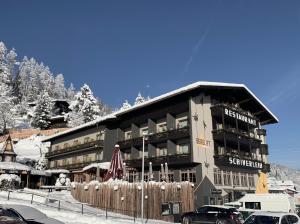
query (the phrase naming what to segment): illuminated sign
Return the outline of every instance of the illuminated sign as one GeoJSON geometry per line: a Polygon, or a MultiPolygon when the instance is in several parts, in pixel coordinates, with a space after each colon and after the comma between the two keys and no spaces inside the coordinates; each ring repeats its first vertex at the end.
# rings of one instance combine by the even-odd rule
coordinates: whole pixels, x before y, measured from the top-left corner
{"type": "Polygon", "coordinates": [[[224,112],[226,113],[224,114],[230,117],[235,118],[249,124],[256,126],[257,124],[256,120],[249,117],[245,115],[243,115],[235,111],[225,108],[224,112]]]}

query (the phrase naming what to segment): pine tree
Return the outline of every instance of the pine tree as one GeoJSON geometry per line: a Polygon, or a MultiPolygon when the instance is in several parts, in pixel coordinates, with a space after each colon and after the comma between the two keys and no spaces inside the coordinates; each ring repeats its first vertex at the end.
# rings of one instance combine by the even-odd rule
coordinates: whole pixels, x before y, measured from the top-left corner
{"type": "Polygon", "coordinates": [[[7,64],[8,74],[9,84],[10,86],[13,82],[13,78],[15,77],[15,68],[17,63],[16,61],[17,53],[16,53],[14,48],[8,52],[6,56],[7,64]]]}
{"type": "Polygon", "coordinates": [[[48,128],[50,124],[51,114],[51,109],[52,111],[51,104],[51,100],[47,92],[44,92],[38,100],[37,103],[36,108],[35,108],[32,120],[32,123],[31,123],[33,127],[42,129],[43,130],[48,128]]]}
{"type": "Polygon", "coordinates": [[[55,86],[54,87],[55,97],[58,99],[65,99],[66,94],[64,82],[64,76],[62,74],[58,74],[55,78],[54,83],[55,86]]]}
{"type": "Polygon", "coordinates": [[[9,83],[9,73],[6,59],[7,49],[4,43],[2,42],[0,42],[0,82],[5,84],[8,85],[9,83]]]}
{"type": "Polygon", "coordinates": [[[139,92],[137,97],[136,97],[134,105],[137,105],[142,103],[146,101],[144,97],[142,96],[140,92],[139,92]]]}
{"type": "Polygon", "coordinates": [[[127,101],[129,100],[125,100],[125,101],[120,109],[121,110],[125,110],[130,108],[131,106],[129,102],[127,101]]]}
{"type": "Polygon", "coordinates": [[[13,112],[11,112],[13,104],[13,99],[11,96],[11,91],[8,86],[4,83],[0,83],[0,132],[5,134],[8,128],[13,126],[14,125],[14,121],[11,114],[13,112]]]}
{"type": "Polygon", "coordinates": [[[78,92],[75,96],[75,100],[71,103],[70,108],[71,112],[69,113],[68,120],[69,126],[72,126],[77,125],[82,122],[83,123],[85,123],[96,119],[100,117],[100,113],[101,113],[98,102],[97,101],[92,92],[87,84],[84,84],[81,88],[80,92],[78,92]]]}
{"type": "Polygon", "coordinates": [[[73,101],[76,94],[75,89],[73,84],[72,82],[67,90],[67,94],[65,95],[67,95],[67,99],[72,101],[72,99],[73,101]]]}

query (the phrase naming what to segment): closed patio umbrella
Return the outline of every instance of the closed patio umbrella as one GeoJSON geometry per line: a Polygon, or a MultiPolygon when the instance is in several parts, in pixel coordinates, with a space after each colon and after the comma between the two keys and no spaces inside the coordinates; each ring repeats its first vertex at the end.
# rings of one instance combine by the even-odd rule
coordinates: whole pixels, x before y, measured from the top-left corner
{"type": "Polygon", "coordinates": [[[106,181],[112,178],[113,179],[122,179],[125,172],[124,170],[124,166],[120,151],[119,146],[120,145],[115,145],[115,149],[114,149],[111,162],[110,167],[105,177],[104,181],[106,181]]]}

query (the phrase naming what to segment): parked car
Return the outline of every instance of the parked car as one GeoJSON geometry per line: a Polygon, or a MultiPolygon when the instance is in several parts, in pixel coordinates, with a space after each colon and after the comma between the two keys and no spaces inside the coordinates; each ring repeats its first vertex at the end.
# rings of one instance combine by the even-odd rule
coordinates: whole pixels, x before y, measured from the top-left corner
{"type": "Polygon", "coordinates": [[[47,217],[46,215],[37,209],[34,208],[29,206],[14,204],[10,204],[1,207],[1,211],[3,215],[3,217],[8,217],[8,219],[14,220],[17,222],[7,222],[7,224],[15,224],[13,223],[20,224],[24,224],[22,223],[31,224],[64,224],[64,223],[55,219],[47,217]]]}
{"type": "Polygon", "coordinates": [[[233,207],[223,206],[216,206],[213,205],[209,206],[205,206],[198,208],[195,212],[191,212],[185,213],[182,216],[182,224],[203,223],[226,224],[242,224],[243,220],[241,215],[237,210],[237,209],[233,207]]]}
{"type": "Polygon", "coordinates": [[[292,213],[288,213],[270,212],[255,212],[247,218],[244,224],[300,224],[300,220],[298,215],[292,213]]]}
{"type": "Polygon", "coordinates": [[[0,208],[0,223],[3,224],[26,224],[26,222],[22,221],[21,218],[17,217],[8,216],[6,209],[3,209],[1,206],[0,208]]]}

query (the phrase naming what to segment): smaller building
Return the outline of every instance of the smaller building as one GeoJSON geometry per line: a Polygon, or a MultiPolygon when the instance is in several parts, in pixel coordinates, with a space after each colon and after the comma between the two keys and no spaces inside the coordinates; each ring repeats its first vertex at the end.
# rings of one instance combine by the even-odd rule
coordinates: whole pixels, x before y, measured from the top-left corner
{"type": "Polygon", "coordinates": [[[46,180],[45,176],[49,176],[50,175],[45,172],[40,170],[36,170],[31,167],[17,162],[16,159],[17,155],[14,150],[12,138],[9,134],[4,144],[2,149],[0,152],[0,175],[3,174],[13,174],[18,175],[21,179],[20,187],[37,188],[43,184],[46,180]]]}

